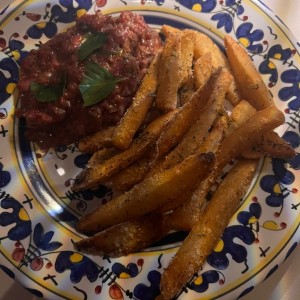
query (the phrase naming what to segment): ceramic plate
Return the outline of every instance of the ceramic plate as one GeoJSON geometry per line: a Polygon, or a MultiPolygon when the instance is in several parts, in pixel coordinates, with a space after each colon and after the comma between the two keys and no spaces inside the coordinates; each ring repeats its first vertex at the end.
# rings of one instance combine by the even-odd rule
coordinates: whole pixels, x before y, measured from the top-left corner
{"type": "Polygon", "coordinates": [[[289,161],[264,159],[242,205],[233,217],[218,245],[204,266],[179,294],[178,299],[235,299],[251,291],[256,284],[268,277],[295,248],[299,241],[300,177],[300,122],[300,64],[299,47],[285,27],[266,7],[255,1],[219,0],[116,0],[112,1],[100,0],[51,0],[45,1],[31,0],[1,1],[0,16],[0,211],[0,267],[11,277],[16,279],[36,295],[48,299],[134,299],[147,300],[154,299],[159,293],[159,284],[162,272],[176,251],[182,236],[178,234],[171,235],[159,244],[138,253],[117,259],[87,256],[74,250],[72,242],[81,238],[73,227],[79,216],[87,213],[94,207],[112,198],[112,191],[102,185],[96,190],[75,193],[71,191],[70,184],[75,176],[86,163],[87,157],[79,152],[75,145],[58,147],[42,154],[24,138],[24,123],[14,117],[14,109],[18,104],[16,86],[19,75],[19,66],[28,51],[72,25],[76,17],[88,12],[93,13],[98,10],[114,15],[126,10],[131,10],[144,16],[146,22],[154,28],[167,24],[180,28],[189,27],[205,32],[222,47],[222,38],[229,33],[246,48],[273,94],[277,105],[285,113],[286,123],[277,130],[298,152],[297,156],[289,161]]]}

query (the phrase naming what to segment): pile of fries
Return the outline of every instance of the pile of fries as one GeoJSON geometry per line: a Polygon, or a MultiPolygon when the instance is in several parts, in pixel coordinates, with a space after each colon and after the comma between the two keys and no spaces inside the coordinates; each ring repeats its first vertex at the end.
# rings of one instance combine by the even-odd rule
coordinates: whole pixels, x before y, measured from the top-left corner
{"type": "Polygon", "coordinates": [[[75,244],[79,250],[98,255],[123,256],[148,246],[159,240],[171,230],[182,230],[190,232],[162,275],[160,299],[172,299],[201,267],[218,242],[223,232],[247,191],[255,172],[259,158],[265,155],[289,158],[295,155],[293,148],[276,134],[273,130],[284,122],[284,115],[276,107],[268,90],[245,50],[229,36],[225,36],[225,46],[228,60],[208,36],[193,30],[180,30],[164,25],[162,31],[166,38],[164,46],[154,59],[137,92],[132,104],[116,127],[108,128],[79,142],[80,151],[93,153],[87,168],[78,175],[72,189],[76,191],[95,187],[99,184],[110,184],[122,193],[109,202],[79,220],[77,227],[78,231],[92,236],[84,238],[75,244]],[[224,107],[228,100],[233,108],[230,112],[224,107]],[[234,166],[224,174],[224,168],[230,164],[234,166]]]}

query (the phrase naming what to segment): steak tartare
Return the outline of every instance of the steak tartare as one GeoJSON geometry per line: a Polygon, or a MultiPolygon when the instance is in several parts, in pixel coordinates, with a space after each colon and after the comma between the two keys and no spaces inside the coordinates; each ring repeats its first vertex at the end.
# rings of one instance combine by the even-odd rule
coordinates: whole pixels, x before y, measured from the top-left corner
{"type": "Polygon", "coordinates": [[[142,17],[131,12],[122,12],[119,17],[106,16],[99,12],[94,15],[87,14],[78,19],[74,26],[45,43],[36,50],[32,50],[22,63],[20,79],[18,83],[20,107],[16,112],[17,117],[26,119],[26,134],[28,139],[36,143],[42,148],[47,148],[61,144],[68,144],[105,127],[117,123],[131,103],[138,86],[161,43],[159,35],[156,31],[149,28],[142,17]],[[103,90],[97,90],[102,83],[105,90],[110,89],[109,93],[103,95],[103,90]],[[99,98],[91,102],[89,97],[97,95],[99,91],[99,98]]]}

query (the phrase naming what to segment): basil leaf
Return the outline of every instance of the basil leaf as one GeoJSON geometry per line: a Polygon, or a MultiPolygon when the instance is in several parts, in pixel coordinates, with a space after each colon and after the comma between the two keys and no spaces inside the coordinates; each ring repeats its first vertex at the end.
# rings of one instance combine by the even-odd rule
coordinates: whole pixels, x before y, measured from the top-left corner
{"type": "Polygon", "coordinates": [[[60,84],[56,85],[42,85],[35,82],[30,83],[30,89],[31,91],[39,102],[53,102],[55,101],[62,95],[65,88],[66,81],[66,77],[64,75],[63,77],[60,84]]]}
{"type": "Polygon", "coordinates": [[[80,91],[84,101],[84,106],[90,106],[95,104],[107,97],[115,89],[116,83],[125,79],[116,78],[106,69],[93,62],[89,62],[85,64],[85,74],[82,81],[79,86],[80,91]]]}
{"type": "Polygon", "coordinates": [[[87,35],[86,39],[81,45],[78,52],[79,61],[83,61],[84,60],[89,56],[96,50],[102,47],[106,40],[106,36],[104,33],[100,32],[94,32],[96,33],[91,33],[87,35]]]}

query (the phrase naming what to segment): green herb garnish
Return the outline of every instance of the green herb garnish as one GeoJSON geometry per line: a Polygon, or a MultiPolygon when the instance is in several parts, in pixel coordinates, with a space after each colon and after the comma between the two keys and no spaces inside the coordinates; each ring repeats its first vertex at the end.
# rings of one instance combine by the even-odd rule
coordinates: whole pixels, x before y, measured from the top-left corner
{"type": "Polygon", "coordinates": [[[35,82],[30,83],[30,89],[31,91],[39,102],[53,102],[57,100],[63,93],[65,88],[66,82],[66,76],[63,76],[62,80],[61,81],[58,85],[42,85],[35,82]]]}
{"type": "Polygon", "coordinates": [[[93,62],[87,62],[85,65],[85,73],[83,79],[80,84],[79,88],[84,101],[84,106],[90,106],[97,103],[107,97],[113,91],[115,87],[118,82],[124,80],[123,78],[116,78],[106,69],[93,62]]]}
{"type": "Polygon", "coordinates": [[[91,33],[87,35],[85,41],[80,45],[78,53],[79,61],[83,61],[84,60],[88,57],[96,50],[102,47],[106,40],[106,36],[104,33],[100,32],[94,32],[96,33],[91,33]]]}

